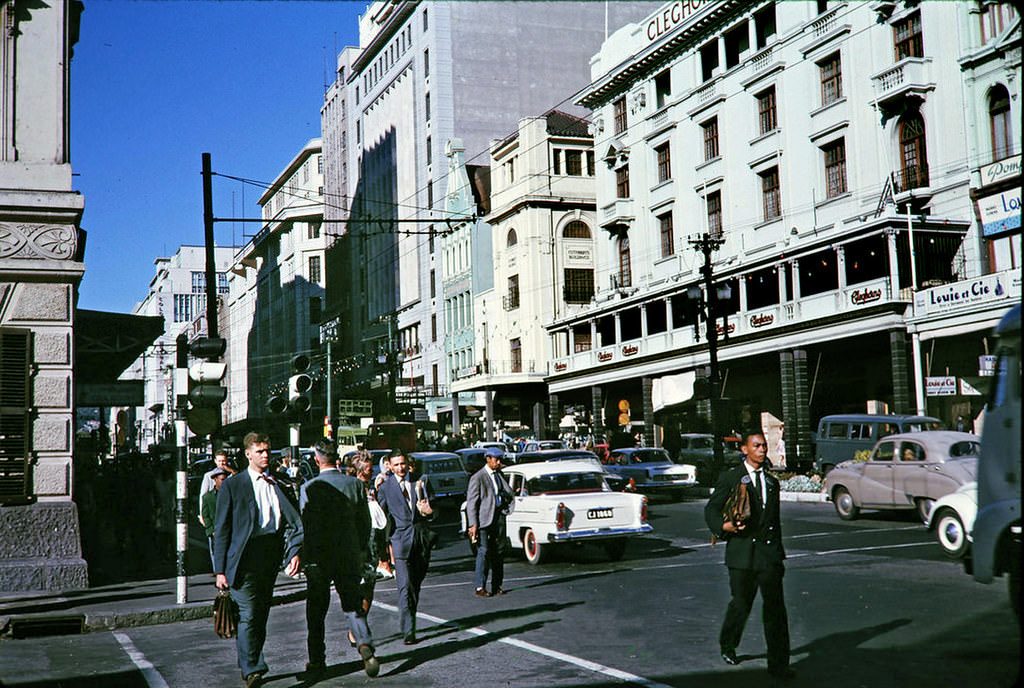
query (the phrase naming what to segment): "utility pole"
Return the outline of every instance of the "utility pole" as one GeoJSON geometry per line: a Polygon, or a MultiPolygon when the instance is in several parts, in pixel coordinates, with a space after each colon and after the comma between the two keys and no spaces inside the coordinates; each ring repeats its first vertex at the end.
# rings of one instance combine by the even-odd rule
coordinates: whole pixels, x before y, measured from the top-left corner
{"type": "Polygon", "coordinates": [[[705,294],[704,301],[704,311],[709,352],[709,404],[710,424],[713,437],[713,471],[716,476],[723,466],[724,458],[720,420],[719,400],[721,393],[721,385],[718,360],[718,342],[717,323],[715,319],[715,305],[718,301],[713,284],[712,254],[723,244],[724,240],[705,232],[699,237],[688,242],[703,255],[704,262],[700,269],[703,278],[705,294]]]}
{"type": "Polygon", "coordinates": [[[176,600],[178,604],[185,604],[187,600],[187,576],[185,566],[185,557],[187,546],[187,522],[186,517],[187,487],[187,435],[186,412],[188,401],[188,358],[189,348],[187,332],[182,331],[176,339],[176,365],[174,373],[175,410],[174,414],[177,450],[176,493],[176,561],[177,573],[176,600]]]}

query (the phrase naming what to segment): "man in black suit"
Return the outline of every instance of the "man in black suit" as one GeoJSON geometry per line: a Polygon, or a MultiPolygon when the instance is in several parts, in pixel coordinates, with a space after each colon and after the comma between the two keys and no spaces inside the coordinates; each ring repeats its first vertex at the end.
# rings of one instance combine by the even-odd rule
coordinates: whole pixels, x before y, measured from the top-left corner
{"type": "Polygon", "coordinates": [[[395,566],[401,632],[406,645],[416,644],[416,617],[420,588],[429,565],[430,551],[436,536],[426,523],[433,514],[426,491],[426,483],[422,481],[414,482],[410,479],[407,457],[397,451],[390,459],[391,475],[383,481],[378,489],[377,500],[393,525],[393,531],[390,539],[395,566]]]}
{"type": "Polygon", "coordinates": [[[339,471],[336,447],[331,440],[322,440],[314,449],[315,460],[319,470],[318,476],[302,484],[300,501],[304,533],[302,556],[305,568],[307,588],[306,614],[308,655],[307,675],[314,678],[322,675],[326,669],[325,624],[330,598],[330,587],[333,583],[348,621],[350,634],[364,663],[364,669],[369,677],[377,677],[380,668],[375,653],[366,613],[363,607],[360,583],[368,560],[371,533],[370,514],[362,481],[339,471]]]}
{"type": "Polygon", "coordinates": [[[270,459],[270,440],[264,433],[250,432],[244,439],[248,468],[225,480],[218,495],[214,543],[214,570],[218,589],[230,589],[239,609],[236,645],[239,665],[247,688],[262,685],[262,677],[268,670],[263,654],[267,623],[276,577],[283,561],[288,561],[286,572],[290,577],[298,573],[303,530],[299,514],[278,485],[267,473],[270,459]]]}
{"type": "Polygon", "coordinates": [[[489,447],[485,454],[486,465],[476,472],[470,479],[467,491],[466,511],[469,538],[477,543],[475,571],[475,595],[482,597],[505,594],[502,588],[503,578],[503,547],[506,536],[506,510],[511,498],[511,489],[500,472],[501,463],[504,453],[499,448],[489,447]],[[486,585],[488,571],[491,575],[491,591],[487,592],[486,585]]]}
{"type": "Polygon", "coordinates": [[[773,677],[788,678],[793,675],[788,663],[790,647],[787,615],[782,585],[785,553],[781,542],[780,505],[780,484],[764,468],[767,446],[764,435],[759,431],[746,433],[741,449],[746,461],[722,474],[705,508],[705,520],[714,537],[727,541],[725,561],[728,568],[731,597],[719,636],[721,655],[726,664],[734,665],[739,663],[736,653],[755,595],[759,589],[762,595],[764,632],[766,638],[768,671],[773,677]],[[746,485],[750,496],[751,517],[741,524],[725,518],[723,512],[727,500],[741,482],[746,485]]]}

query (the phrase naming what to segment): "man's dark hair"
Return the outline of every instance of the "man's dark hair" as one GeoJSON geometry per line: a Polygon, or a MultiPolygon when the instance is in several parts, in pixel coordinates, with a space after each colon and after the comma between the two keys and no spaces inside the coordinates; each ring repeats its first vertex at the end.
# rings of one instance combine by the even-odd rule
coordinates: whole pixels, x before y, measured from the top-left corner
{"type": "Polygon", "coordinates": [[[338,456],[336,446],[332,439],[325,438],[321,440],[313,447],[317,454],[321,456],[330,464],[336,464],[338,460],[338,456]]]}
{"type": "Polygon", "coordinates": [[[257,431],[253,431],[248,433],[244,438],[243,443],[244,448],[247,449],[256,444],[270,444],[270,437],[265,433],[257,431]]]}
{"type": "Polygon", "coordinates": [[[742,444],[744,445],[748,444],[750,437],[755,435],[759,436],[764,437],[764,432],[760,429],[755,428],[743,431],[742,436],[742,444]]]}
{"type": "Polygon", "coordinates": [[[399,456],[405,457],[407,455],[400,449],[394,449],[388,456],[389,462],[391,458],[399,456]]]}

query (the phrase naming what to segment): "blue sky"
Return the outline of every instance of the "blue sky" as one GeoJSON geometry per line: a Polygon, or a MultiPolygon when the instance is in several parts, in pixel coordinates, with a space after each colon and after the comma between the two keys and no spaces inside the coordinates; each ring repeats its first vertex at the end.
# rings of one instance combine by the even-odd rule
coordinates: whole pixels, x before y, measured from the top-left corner
{"type": "MultiPolygon", "coordinates": [[[[75,188],[85,196],[82,226],[87,231],[86,266],[78,307],[128,313],[145,295],[154,272],[154,258],[171,255],[180,244],[203,244],[201,155],[209,151],[214,172],[271,182],[309,139],[320,136],[319,109],[323,101],[324,82],[333,80],[336,48],[358,43],[357,17],[368,3],[359,1],[172,1],[86,0],[71,72],[71,156],[75,188]]],[[[250,185],[243,188],[238,182],[213,179],[214,215],[257,217],[259,189],[250,185]]],[[[219,223],[214,227],[217,245],[242,244],[260,225],[219,223]]]]}

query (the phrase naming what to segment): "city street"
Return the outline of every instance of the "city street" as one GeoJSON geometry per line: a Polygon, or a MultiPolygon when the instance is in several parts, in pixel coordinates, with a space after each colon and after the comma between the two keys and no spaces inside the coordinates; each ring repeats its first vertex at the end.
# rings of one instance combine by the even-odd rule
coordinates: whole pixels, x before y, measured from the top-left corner
{"type": "MultiPolygon", "coordinates": [[[[598,548],[557,553],[539,567],[528,566],[518,553],[506,564],[506,596],[482,600],[472,595],[472,559],[450,520],[438,527],[443,537],[423,589],[418,646],[403,646],[398,635],[394,581],[380,583],[370,621],[379,645],[381,677],[370,680],[340,630],[341,613],[335,608],[328,617],[328,676],[316,685],[447,686],[736,686],[767,682],[758,600],[739,650],[741,665],[731,668],[720,661],[716,634],[729,596],[723,546],[712,548],[702,520],[703,498],[678,503],[653,503],[651,510],[652,536],[632,541],[622,561],[610,564],[598,548]]],[[[1020,637],[1002,579],[990,586],[977,585],[957,564],[944,560],[932,534],[910,515],[868,513],[853,523],[838,520],[831,504],[782,503],[788,560],[785,583],[797,686],[863,687],[952,686],[1012,686],[1019,671],[1020,637]]],[[[0,685],[8,687],[240,686],[233,642],[217,639],[209,619],[83,635],[0,641],[0,685]]],[[[271,669],[267,685],[277,687],[304,685],[298,675],[305,663],[304,602],[273,607],[266,653],[271,669]]]]}

